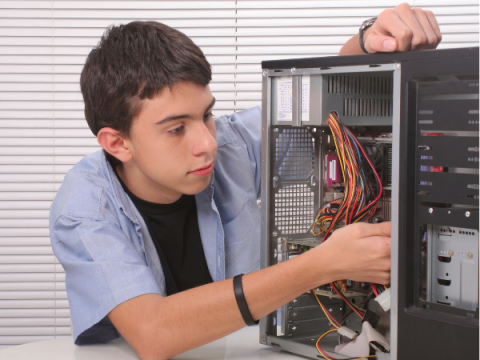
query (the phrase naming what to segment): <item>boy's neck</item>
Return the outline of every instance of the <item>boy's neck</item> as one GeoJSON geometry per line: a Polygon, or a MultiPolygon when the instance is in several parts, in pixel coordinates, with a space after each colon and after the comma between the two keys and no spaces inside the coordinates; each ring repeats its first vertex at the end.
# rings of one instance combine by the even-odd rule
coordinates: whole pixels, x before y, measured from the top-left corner
{"type": "Polygon", "coordinates": [[[117,174],[126,186],[136,197],[149,202],[160,204],[170,204],[176,202],[183,194],[165,188],[157,184],[152,180],[147,178],[139,171],[138,167],[131,166],[127,163],[118,164],[115,169],[117,174]]]}

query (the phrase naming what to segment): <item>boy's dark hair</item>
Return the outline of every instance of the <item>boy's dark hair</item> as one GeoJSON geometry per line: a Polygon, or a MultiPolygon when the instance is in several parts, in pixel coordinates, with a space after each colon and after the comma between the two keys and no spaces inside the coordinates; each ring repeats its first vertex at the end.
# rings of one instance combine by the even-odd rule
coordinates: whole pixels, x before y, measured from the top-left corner
{"type": "MultiPolygon", "coordinates": [[[[140,22],[136,21],[125,25],[113,26],[106,30],[99,43],[89,54],[81,74],[80,83],[85,105],[85,116],[88,124],[95,137],[103,127],[110,127],[118,131],[123,136],[128,138],[132,121],[141,111],[141,100],[147,98],[151,99],[162,89],[166,86],[170,87],[178,82],[189,81],[205,86],[211,81],[211,67],[200,48],[188,37],[184,34],[163,24],[155,22],[140,22]]],[[[109,160],[113,160],[109,155],[109,160]]]]}

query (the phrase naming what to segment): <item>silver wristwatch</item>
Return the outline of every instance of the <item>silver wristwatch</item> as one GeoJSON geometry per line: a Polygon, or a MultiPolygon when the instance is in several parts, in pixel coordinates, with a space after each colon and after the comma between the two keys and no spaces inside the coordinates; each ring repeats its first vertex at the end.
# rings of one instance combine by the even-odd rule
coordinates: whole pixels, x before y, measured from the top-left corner
{"type": "Polygon", "coordinates": [[[360,46],[364,52],[368,54],[368,52],[365,47],[363,37],[364,31],[370,27],[374,24],[377,18],[378,17],[373,17],[363,22],[359,29],[359,40],[360,46]]]}

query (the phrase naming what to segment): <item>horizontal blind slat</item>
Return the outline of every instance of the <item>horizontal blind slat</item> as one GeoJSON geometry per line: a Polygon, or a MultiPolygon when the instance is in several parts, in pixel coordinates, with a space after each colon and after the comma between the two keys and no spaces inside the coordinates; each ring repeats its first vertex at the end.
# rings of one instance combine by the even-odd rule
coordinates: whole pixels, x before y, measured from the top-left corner
{"type": "MultiPolygon", "coordinates": [[[[45,246],[0,246],[0,256],[5,255],[53,255],[53,251],[49,243],[45,246]]],[[[1,283],[0,288],[1,290],[1,283]]],[[[0,215],[1,217],[1,212],[0,215]]]]}
{"type": "Polygon", "coordinates": [[[50,309],[54,309],[59,308],[68,309],[68,301],[62,299],[60,300],[0,300],[0,309],[50,309]]]}
{"type": "Polygon", "coordinates": [[[15,246],[30,247],[30,246],[35,247],[51,247],[50,237],[0,237],[0,246],[4,248],[15,247],[15,246]]]}
{"type": "Polygon", "coordinates": [[[4,282],[0,283],[0,292],[11,291],[48,291],[46,290],[55,291],[65,291],[65,284],[62,282],[57,282],[53,281],[43,282],[38,281],[34,282],[4,282]]]}
{"type": "Polygon", "coordinates": [[[0,257],[0,266],[4,266],[6,267],[12,264],[18,268],[22,268],[25,264],[27,269],[29,269],[30,265],[35,264],[48,264],[55,272],[55,257],[53,254],[49,255],[13,255],[11,254],[5,255],[1,254],[0,257]]]}
{"type": "Polygon", "coordinates": [[[63,300],[67,299],[67,295],[66,291],[35,291],[32,290],[28,291],[0,291],[0,300],[58,300],[63,299],[63,300]]]}
{"type": "Polygon", "coordinates": [[[18,264],[0,264],[0,273],[52,273],[63,272],[63,268],[60,264],[56,264],[53,262],[49,263],[40,263],[18,264]]]}
{"type": "Polygon", "coordinates": [[[66,318],[54,318],[56,317],[48,318],[32,318],[27,319],[23,318],[0,318],[0,328],[19,327],[40,327],[38,326],[45,327],[70,327],[70,319],[66,318]]]}
{"type": "MultiPolygon", "coordinates": [[[[18,236],[22,237],[31,236],[49,236],[49,229],[45,227],[41,228],[0,228],[0,237],[18,236]]],[[[2,194],[0,192],[0,199],[2,194]]],[[[0,269],[2,267],[1,263],[0,265],[0,269]]]]}
{"type": "Polygon", "coordinates": [[[67,300],[67,292],[61,290],[55,291],[51,291],[41,290],[35,291],[0,291],[0,300],[44,300],[67,300]]]}
{"type": "Polygon", "coordinates": [[[46,281],[57,282],[63,282],[65,279],[65,273],[56,273],[52,272],[48,273],[37,273],[33,272],[21,273],[10,273],[4,272],[6,273],[0,273],[0,281],[5,282],[30,282],[37,281],[42,282],[46,281]]]}
{"type": "Polygon", "coordinates": [[[70,318],[70,313],[69,309],[55,309],[12,309],[6,310],[4,309],[0,309],[0,318],[4,319],[5,318],[46,318],[50,317],[59,319],[66,318],[70,318]]]}

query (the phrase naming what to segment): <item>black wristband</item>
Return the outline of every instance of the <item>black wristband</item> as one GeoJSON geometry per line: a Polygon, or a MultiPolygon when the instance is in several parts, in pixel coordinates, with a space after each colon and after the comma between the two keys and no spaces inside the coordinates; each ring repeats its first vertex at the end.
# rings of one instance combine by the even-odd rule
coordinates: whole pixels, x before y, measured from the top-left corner
{"type": "Polygon", "coordinates": [[[252,317],[245,299],[243,290],[242,279],[243,274],[239,274],[234,277],[233,280],[234,294],[236,299],[237,305],[245,323],[248,326],[258,325],[259,321],[254,321],[253,317],[252,317]]]}
{"type": "Polygon", "coordinates": [[[359,34],[359,40],[360,46],[364,53],[368,54],[368,52],[365,47],[364,45],[363,36],[363,29],[360,29],[359,34]]]}
{"type": "Polygon", "coordinates": [[[363,36],[364,35],[364,31],[366,30],[373,25],[377,18],[375,17],[374,17],[363,22],[360,28],[359,29],[359,41],[361,49],[365,52],[364,53],[368,54],[368,52],[365,47],[363,36]]]}

